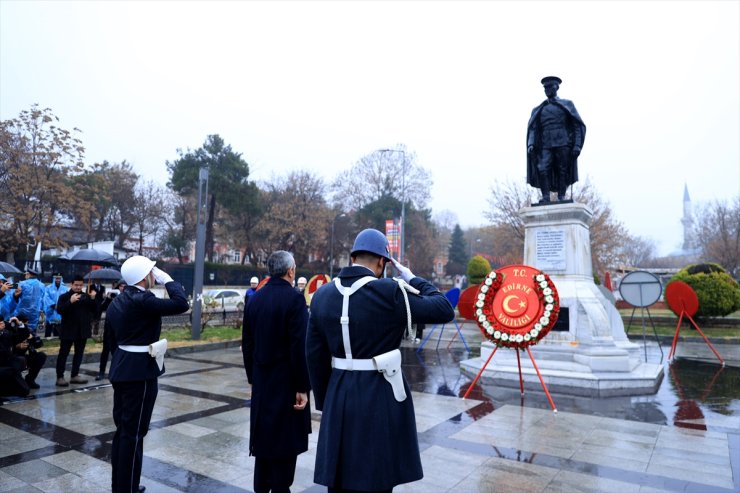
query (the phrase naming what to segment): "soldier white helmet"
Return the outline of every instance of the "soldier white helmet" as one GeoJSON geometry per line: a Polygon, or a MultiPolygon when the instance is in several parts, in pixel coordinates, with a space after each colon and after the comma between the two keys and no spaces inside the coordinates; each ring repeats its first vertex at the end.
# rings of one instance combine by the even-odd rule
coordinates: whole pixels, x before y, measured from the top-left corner
{"type": "Polygon", "coordinates": [[[136,255],[129,258],[124,262],[121,268],[121,272],[123,279],[127,285],[135,285],[147,276],[152,270],[157,263],[143,256],[136,255]]]}

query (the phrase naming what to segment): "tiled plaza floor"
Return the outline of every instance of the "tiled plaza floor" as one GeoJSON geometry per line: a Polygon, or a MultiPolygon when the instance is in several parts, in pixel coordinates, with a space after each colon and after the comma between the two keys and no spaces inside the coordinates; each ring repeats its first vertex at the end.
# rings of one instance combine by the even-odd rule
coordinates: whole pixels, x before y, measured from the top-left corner
{"type": "MultiPolygon", "coordinates": [[[[701,369],[675,367],[679,373],[666,371],[666,380],[657,395],[611,399],[571,398],[555,395],[559,413],[552,413],[541,391],[530,388],[522,399],[517,389],[477,389],[469,400],[460,399],[471,380],[459,372],[459,360],[469,357],[460,343],[447,350],[446,338],[438,353],[431,343],[418,354],[411,345],[404,346],[404,370],[412,386],[425,477],[421,481],[395,488],[395,492],[518,492],[740,492],[740,400],[737,395],[738,369],[728,368],[718,376],[714,366],[704,374],[701,369]],[[680,387],[680,381],[700,382],[680,387]]],[[[145,440],[142,482],[149,492],[251,492],[254,461],[248,454],[250,397],[238,347],[168,357],[149,433],[145,440]]],[[[101,492],[110,491],[110,443],[114,429],[111,415],[113,388],[93,381],[97,363],[82,365],[91,383],[58,390],[53,368],[43,370],[33,399],[9,401],[0,406],[0,492],[101,492]]],[[[320,426],[320,413],[315,413],[309,451],[299,456],[293,492],[316,493],[326,489],[313,484],[315,446],[320,426]]],[[[468,334],[470,344],[477,348],[474,333],[468,334]]]]}

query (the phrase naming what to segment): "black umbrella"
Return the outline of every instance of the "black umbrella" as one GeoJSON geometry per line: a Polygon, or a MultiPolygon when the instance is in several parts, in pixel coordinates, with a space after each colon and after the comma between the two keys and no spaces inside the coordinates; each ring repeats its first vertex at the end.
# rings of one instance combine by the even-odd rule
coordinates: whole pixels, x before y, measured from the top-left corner
{"type": "Polygon", "coordinates": [[[110,268],[104,268],[102,269],[94,270],[88,273],[84,276],[84,280],[90,280],[103,281],[107,280],[114,281],[121,279],[121,275],[120,271],[110,268]]]}
{"type": "Polygon", "coordinates": [[[21,274],[24,272],[11,264],[0,260],[0,273],[4,275],[10,275],[21,274]]]}
{"type": "Polygon", "coordinates": [[[71,255],[67,254],[59,257],[59,260],[66,261],[75,264],[92,264],[97,265],[118,266],[118,262],[114,256],[96,249],[89,248],[80,250],[71,255]]]}

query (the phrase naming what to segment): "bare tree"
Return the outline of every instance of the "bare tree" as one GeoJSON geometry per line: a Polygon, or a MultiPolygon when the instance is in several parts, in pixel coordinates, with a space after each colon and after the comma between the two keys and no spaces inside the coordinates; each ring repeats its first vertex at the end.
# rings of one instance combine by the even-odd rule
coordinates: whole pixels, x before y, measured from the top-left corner
{"type": "MultiPolygon", "coordinates": [[[[574,201],[587,205],[594,212],[590,228],[592,261],[594,272],[599,273],[609,268],[620,264],[620,246],[624,244],[629,237],[627,230],[614,216],[609,205],[587,179],[582,185],[574,186],[574,201]]],[[[519,210],[532,204],[531,189],[524,183],[519,184],[511,181],[492,185],[488,211],[484,212],[484,216],[508,239],[504,242],[499,243],[501,247],[506,246],[498,255],[507,258],[515,258],[517,250],[521,259],[523,252],[525,231],[523,222],[519,214],[519,210]]]]}
{"type": "Polygon", "coordinates": [[[305,265],[316,256],[321,256],[326,249],[327,238],[326,236],[327,226],[333,218],[331,211],[325,200],[325,184],[321,178],[307,171],[295,171],[283,178],[277,177],[267,184],[266,210],[255,230],[255,236],[259,237],[262,248],[268,252],[280,249],[291,251],[294,255],[296,262],[299,266],[305,265]]]}
{"type": "Polygon", "coordinates": [[[424,209],[429,200],[432,181],[430,172],[417,163],[415,153],[407,151],[405,145],[401,144],[392,150],[377,150],[363,157],[348,170],[341,173],[332,184],[334,195],[333,202],[344,211],[357,210],[384,197],[391,196],[400,201],[404,200],[418,210],[424,209]]]}
{"type": "Polygon", "coordinates": [[[162,197],[167,194],[164,188],[160,186],[153,181],[146,181],[137,185],[133,201],[132,216],[138,249],[140,255],[144,254],[144,245],[145,239],[158,232],[163,221],[165,209],[162,202],[162,197]]]}
{"type": "Polygon", "coordinates": [[[716,201],[698,209],[693,232],[694,240],[701,251],[702,258],[706,261],[715,262],[721,265],[736,277],[740,274],[740,196],[730,201],[716,201]]]}
{"type": "Polygon", "coordinates": [[[190,249],[190,244],[195,238],[195,233],[197,206],[194,194],[177,194],[171,191],[168,196],[161,201],[165,206],[163,213],[163,220],[165,227],[164,237],[160,241],[160,246],[164,256],[177,257],[179,263],[183,264],[190,249]]]}

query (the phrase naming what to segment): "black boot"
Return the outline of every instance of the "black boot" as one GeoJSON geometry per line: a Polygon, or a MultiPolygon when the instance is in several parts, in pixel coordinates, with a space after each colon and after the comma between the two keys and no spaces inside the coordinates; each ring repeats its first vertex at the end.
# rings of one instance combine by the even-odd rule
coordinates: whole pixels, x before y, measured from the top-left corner
{"type": "Polygon", "coordinates": [[[539,203],[542,204],[550,203],[550,186],[548,174],[547,172],[539,172],[539,183],[542,195],[542,197],[539,203]]]}
{"type": "Polygon", "coordinates": [[[29,375],[31,374],[27,375],[26,375],[25,379],[26,383],[30,389],[38,389],[41,387],[35,382],[35,378],[28,378],[33,376],[29,375]]]}

